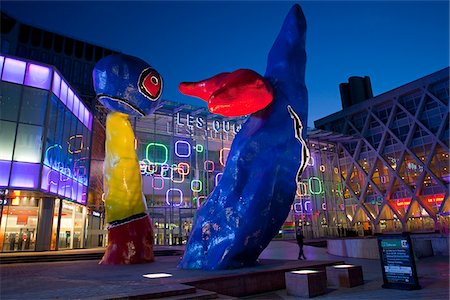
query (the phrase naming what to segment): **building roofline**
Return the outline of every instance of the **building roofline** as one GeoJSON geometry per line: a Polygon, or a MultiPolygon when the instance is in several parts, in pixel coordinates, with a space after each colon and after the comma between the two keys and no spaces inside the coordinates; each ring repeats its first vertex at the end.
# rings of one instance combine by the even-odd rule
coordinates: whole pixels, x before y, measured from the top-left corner
{"type": "Polygon", "coordinates": [[[61,36],[65,38],[73,39],[75,41],[83,42],[83,43],[92,45],[93,46],[102,48],[108,50],[113,51],[111,52],[123,53],[123,51],[116,50],[109,47],[97,44],[93,42],[75,37],[72,35],[65,33],[52,29],[46,29],[42,27],[39,27],[23,21],[20,19],[12,15],[11,13],[7,12],[3,9],[0,10],[0,11],[2,15],[4,15],[16,21],[19,25],[21,24],[44,31],[61,36]]]}
{"type": "Polygon", "coordinates": [[[449,77],[450,67],[447,67],[440,70],[420,78],[396,88],[378,95],[372,98],[366,100],[362,102],[351,106],[347,108],[334,113],[322,118],[315,120],[314,123],[315,127],[318,128],[323,125],[331,122],[344,116],[352,114],[366,109],[367,107],[380,104],[392,98],[397,97],[404,94],[412,91],[426,86],[429,84],[438,80],[444,79],[449,77]]]}

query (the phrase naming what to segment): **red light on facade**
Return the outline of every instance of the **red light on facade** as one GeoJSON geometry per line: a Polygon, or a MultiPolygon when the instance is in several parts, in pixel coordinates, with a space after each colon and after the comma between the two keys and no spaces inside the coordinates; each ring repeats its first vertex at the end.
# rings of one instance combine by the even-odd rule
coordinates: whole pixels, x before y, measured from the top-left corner
{"type": "Polygon", "coordinates": [[[409,198],[403,198],[399,199],[393,199],[392,201],[398,206],[407,206],[411,203],[411,199],[409,198]]]}
{"type": "Polygon", "coordinates": [[[444,194],[434,194],[436,195],[431,195],[426,197],[428,203],[432,203],[436,202],[437,203],[441,203],[444,199],[444,194]]]}

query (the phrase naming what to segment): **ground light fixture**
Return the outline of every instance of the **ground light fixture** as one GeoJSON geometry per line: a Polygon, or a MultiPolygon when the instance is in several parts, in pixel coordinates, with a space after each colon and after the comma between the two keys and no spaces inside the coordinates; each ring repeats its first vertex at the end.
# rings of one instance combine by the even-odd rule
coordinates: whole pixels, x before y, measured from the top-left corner
{"type": "Polygon", "coordinates": [[[320,272],[316,270],[299,270],[297,271],[293,271],[290,273],[297,274],[312,274],[320,272]]]}
{"type": "Polygon", "coordinates": [[[342,265],[338,265],[332,266],[335,268],[347,268],[356,267],[353,265],[344,264],[342,265]]]}
{"type": "Polygon", "coordinates": [[[172,274],[164,273],[149,273],[151,274],[147,274],[143,275],[143,277],[151,279],[164,278],[170,277],[174,276],[172,274]]]}

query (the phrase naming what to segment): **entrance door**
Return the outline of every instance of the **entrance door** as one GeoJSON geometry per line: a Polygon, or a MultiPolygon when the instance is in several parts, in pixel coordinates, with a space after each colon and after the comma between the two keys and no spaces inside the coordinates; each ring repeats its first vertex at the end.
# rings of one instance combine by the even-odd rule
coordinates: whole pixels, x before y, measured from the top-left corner
{"type": "Polygon", "coordinates": [[[166,220],[165,209],[163,208],[151,208],[149,214],[150,217],[152,222],[154,234],[154,244],[157,245],[165,245],[166,225],[166,220]]]}

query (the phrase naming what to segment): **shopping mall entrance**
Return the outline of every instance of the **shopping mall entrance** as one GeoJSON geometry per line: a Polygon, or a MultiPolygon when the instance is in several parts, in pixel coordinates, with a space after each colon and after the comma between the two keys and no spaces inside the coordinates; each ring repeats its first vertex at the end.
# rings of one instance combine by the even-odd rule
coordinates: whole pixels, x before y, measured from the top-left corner
{"type": "Polygon", "coordinates": [[[83,248],[85,241],[86,207],[69,201],[51,197],[43,197],[42,193],[38,193],[25,191],[13,191],[13,197],[8,197],[1,201],[0,220],[0,252],[28,251],[38,251],[68,249],[83,248]]]}

